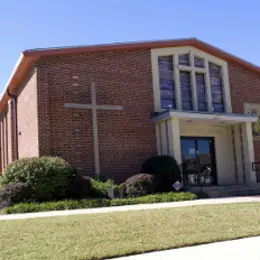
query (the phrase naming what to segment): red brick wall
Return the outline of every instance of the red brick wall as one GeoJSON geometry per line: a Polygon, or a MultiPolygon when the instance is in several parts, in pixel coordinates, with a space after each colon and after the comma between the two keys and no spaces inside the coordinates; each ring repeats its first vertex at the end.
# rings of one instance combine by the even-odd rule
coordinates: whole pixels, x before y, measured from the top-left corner
{"type": "Polygon", "coordinates": [[[37,74],[35,69],[32,69],[30,73],[24,83],[20,88],[17,94],[18,98],[17,99],[17,121],[18,143],[18,158],[26,157],[39,156],[38,135],[38,126],[37,93],[37,74]]]}
{"type": "MultiPolygon", "coordinates": [[[[255,103],[260,103],[260,75],[256,74],[244,69],[236,64],[229,64],[229,75],[231,95],[232,108],[234,113],[244,113],[244,102],[255,103]]],[[[255,157],[256,161],[260,161],[260,140],[254,140],[255,153],[255,157]]]]}
{"type": "Polygon", "coordinates": [[[91,81],[95,81],[97,90],[97,104],[118,105],[124,106],[122,111],[98,111],[98,132],[100,156],[101,173],[119,181],[139,171],[141,164],[147,157],[156,154],[156,142],[155,127],[149,118],[153,107],[153,101],[150,50],[141,50],[134,52],[127,51],[119,52],[94,53],[87,55],[47,58],[40,60],[38,64],[38,93],[39,107],[39,136],[45,135],[44,141],[39,139],[40,155],[49,154],[62,156],[76,166],[84,174],[94,174],[94,162],[92,128],[92,116],[90,110],[69,109],[64,107],[64,103],[90,103],[90,87],[91,81]]]}

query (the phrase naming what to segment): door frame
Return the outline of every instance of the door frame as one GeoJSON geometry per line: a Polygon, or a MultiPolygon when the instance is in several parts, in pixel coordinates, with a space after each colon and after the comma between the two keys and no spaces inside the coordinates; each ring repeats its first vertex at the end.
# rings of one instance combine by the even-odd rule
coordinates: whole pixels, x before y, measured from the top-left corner
{"type": "Polygon", "coordinates": [[[215,137],[209,136],[208,137],[202,136],[204,137],[196,136],[180,136],[180,141],[184,139],[189,140],[194,140],[195,142],[195,148],[197,152],[197,140],[207,140],[211,141],[210,144],[210,150],[212,162],[212,176],[213,180],[212,185],[218,185],[217,171],[216,162],[216,158],[215,141],[215,137]]]}

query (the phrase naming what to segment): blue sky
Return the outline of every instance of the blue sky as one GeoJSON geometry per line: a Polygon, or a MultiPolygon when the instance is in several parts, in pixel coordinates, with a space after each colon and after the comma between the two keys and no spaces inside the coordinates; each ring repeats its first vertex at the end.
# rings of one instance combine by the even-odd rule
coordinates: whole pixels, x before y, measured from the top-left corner
{"type": "Polygon", "coordinates": [[[131,41],[168,39],[188,37],[196,37],[256,64],[260,66],[260,12],[260,1],[254,0],[247,1],[241,0],[220,0],[216,1],[198,0],[122,0],[27,0],[20,1],[15,0],[1,0],[0,5],[0,90],[4,87],[15,64],[21,52],[26,49],[45,47],[92,44],[131,41]]]}

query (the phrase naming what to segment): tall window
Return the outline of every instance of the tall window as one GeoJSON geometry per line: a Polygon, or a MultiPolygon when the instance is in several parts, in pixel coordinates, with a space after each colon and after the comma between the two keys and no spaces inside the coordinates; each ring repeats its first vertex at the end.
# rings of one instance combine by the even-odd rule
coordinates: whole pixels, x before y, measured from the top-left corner
{"type": "Polygon", "coordinates": [[[207,105],[206,91],[205,82],[205,74],[200,73],[196,73],[195,75],[196,79],[197,98],[198,106],[198,110],[201,111],[206,111],[208,110],[207,105]]]}
{"type": "Polygon", "coordinates": [[[173,56],[161,56],[163,57],[159,57],[158,62],[159,68],[160,88],[160,94],[161,108],[168,109],[174,109],[176,108],[175,95],[174,87],[173,72],[173,56]]]}
{"type": "MultiPolygon", "coordinates": [[[[230,110],[231,106],[230,107],[229,93],[224,91],[228,89],[227,70],[227,62],[224,61],[206,54],[198,50],[197,51],[189,48],[190,47],[180,48],[176,47],[171,49],[153,50],[158,60],[158,79],[156,75],[156,86],[160,85],[160,100],[157,96],[155,104],[156,108],[171,109],[177,109],[189,111],[206,111],[218,113],[223,113],[230,110]],[[166,53],[169,55],[157,55],[161,53],[166,53]]],[[[158,93],[157,89],[154,93],[158,93]]]]}
{"type": "Polygon", "coordinates": [[[185,110],[193,110],[192,94],[191,83],[191,77],[190,72],[182,71],[180,71],[180,83],[181,91],[182,105],[182,109],[185,110]]]}
{"type": "Polygon", "coordinates": [[[224,99],[222,83],[221,68],[215,64],[209,63],[209,67],[210,81],[211,87],[212,103],[212,107],[214,112],[224,112],[224,99]]]}
{"type": "Polygon", "coordinates": [[[189,66],[190,65],[189,62],[189,54],[182,54],[178,56],[179,60],[179,64],[181,65],[184,65],[189,66]]]}

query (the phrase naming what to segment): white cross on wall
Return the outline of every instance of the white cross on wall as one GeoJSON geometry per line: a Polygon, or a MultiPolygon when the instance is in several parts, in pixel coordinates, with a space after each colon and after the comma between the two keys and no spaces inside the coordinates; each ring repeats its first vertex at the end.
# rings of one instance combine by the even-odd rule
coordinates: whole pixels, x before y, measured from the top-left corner
{"type": "Polygon", "coordinates": [[[103,110],[118,111],[123,109],[123,107],[122,106],[110,105],[97,105],[96,102],[96,89],[95,84],[93,81],[91,84],[91,104],[87,104],[69,103],[65,103],[64,106],[65,108],[86,109],[91,109],[92,111],[92,119],[93,137],[94,155],[95,171],[97,175],[100,175],[100,170],[99,149],[98,135],[97,116],[97,110],[103,110]]]}

